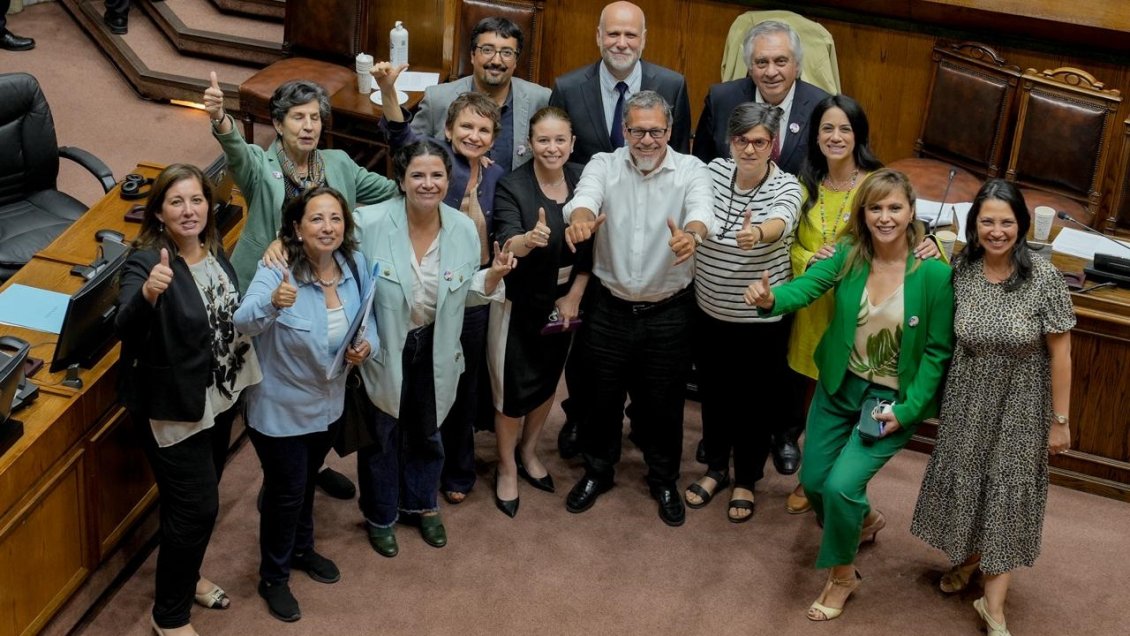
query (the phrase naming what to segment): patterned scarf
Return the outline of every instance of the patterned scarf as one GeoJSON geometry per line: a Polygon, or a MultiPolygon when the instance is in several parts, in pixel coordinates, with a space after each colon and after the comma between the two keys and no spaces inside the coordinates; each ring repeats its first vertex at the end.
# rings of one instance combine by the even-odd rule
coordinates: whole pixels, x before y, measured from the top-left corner
{"type": "Polygon", "coordinates": [[[283,172],[286,177],[284,181],[285,195],[285,204],[302,195],[305,190],[326,185],[325,169],[323,160],[318,150],[311,151],[308,161],[308,172],[305,178],[299,177],[297,167],[287,155],[280,144],[276,153],[283,172]]]}

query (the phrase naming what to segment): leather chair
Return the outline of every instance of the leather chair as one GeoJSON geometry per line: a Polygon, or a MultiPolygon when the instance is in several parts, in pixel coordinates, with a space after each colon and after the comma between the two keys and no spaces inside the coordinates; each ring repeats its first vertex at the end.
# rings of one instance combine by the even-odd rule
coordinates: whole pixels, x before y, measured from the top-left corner
{"type": "Polygon", "coordinates": [[[1110,148],[1111,128],[1121,101],[1119,90],[1107,89],[1087,72],[1076,68],[1064,67],[1040,72],[1029,68],[1021,77],[1019,109],[1012,151],[1005,178],[1020,186],[1029,206],[1047,205],[1066,212],[1078,221],[1094,227],[1101,227],[1102,184],[1110,148]]]}
{"type": "Polygon", "coordinates": [[[1123,234],[1130,230],[1130,118],[1124,122],[1124,134],[1122,140],[1122,148],[1120,165],[1120,171],[1115,181],[1117,185],[1114,199],[1111,204],[1110,211],[1104,230],[1112,233],[1116,230],[1121,230],[1123,234]]]}
{"type": "Polygon", "coordinates": [[[516,77],[537,83],[538,79],[543,32],[542,15],[544,0],[451,0],[454,17],[450,49],[445,43],[444,52],[444,68],[448,70],[447,82],[469,75],[472,71],[470,56],[472,30],[479,21],[487,17],[502,17],[511,20],[523,31],[524,44],[514,73],[516,77]]]}
{"type": "Polygon", "coordinates": [[[284,26],[284,51],[289,56],[260,70],[239,86],[240,113],[244,126],[244,138],[252,142],[255,122],[270,124],[269,100],[278,86],[288,81],[301,79],[315,82],[324,87],[331,96],[339,90],[354,83],[356,75],[352,65],[355,53],[361,50],[359,25],[363,24],[363,4],[352,0],[288,0],[284,26]],[[309,19],[315,12],[322,17],[316,20],[309,19]]]}
{"type": "Polygon", "coordinates": [[[109,166],[90,153],[76,147],[59,147],[50,108],[36,78],[26,73],[0,73],[0,282],[6,280],[86,212],[88,206],[56,189],[60,157],[74,161],[93,174],[100,182],[105,192],[109,192],[116,184],[109,166]]]}

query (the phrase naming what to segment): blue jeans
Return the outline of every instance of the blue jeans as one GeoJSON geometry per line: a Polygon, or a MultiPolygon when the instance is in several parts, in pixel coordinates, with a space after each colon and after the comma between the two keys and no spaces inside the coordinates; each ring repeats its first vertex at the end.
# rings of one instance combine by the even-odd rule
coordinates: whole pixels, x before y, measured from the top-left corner
{"type": "Polygon", "coordinates": [[[358,451],[359,506],[367,522],[374,527],[390,527],[397,522],[399,511],[414,514],[438,510],[437,487],[444,460],[444,450],[437,422],[433,365],[433,328],[429,326],[414,330],[407,335],[402,361],[404,370],[399,419],[378,410],[374,424],[376,442],[358,451]]]}

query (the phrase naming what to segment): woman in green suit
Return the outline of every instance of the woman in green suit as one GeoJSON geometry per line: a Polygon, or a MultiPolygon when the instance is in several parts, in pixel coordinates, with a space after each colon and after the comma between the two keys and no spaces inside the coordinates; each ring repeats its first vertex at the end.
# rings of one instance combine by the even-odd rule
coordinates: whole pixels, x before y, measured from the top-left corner
{"type": "Polygon", "coordinates": [[[914,192],[905,174],[884,168],[869,175],[861,185],[854,204],[850,232],[831,258],[818,262],[793,282],[770,288],[767,276],[747,287],[746,302],[774,315],[797,311],[834,287],[835,313],[814,354],[820,378],[808,417],[801,482],[824,528],[816,567],[832,569],[822,593],[808,610],[808,619],[822,621],[836,618],[862,579],[854,565],[859,543],[871,541],[885,524],[882,514],[870,507],[865,489],[871,477],[908,442],[919,422],[937,413],[936,395],[953,350],[953,291],[950,266],[938,260],[916,260],[912,249],[922,241],[922,227],[914,222],[914,192]],[[881,423],[880,437],[869,444],[856,429],[864,402],[872,398],[893,402],[893,408],[876,416],[881,423]]]}

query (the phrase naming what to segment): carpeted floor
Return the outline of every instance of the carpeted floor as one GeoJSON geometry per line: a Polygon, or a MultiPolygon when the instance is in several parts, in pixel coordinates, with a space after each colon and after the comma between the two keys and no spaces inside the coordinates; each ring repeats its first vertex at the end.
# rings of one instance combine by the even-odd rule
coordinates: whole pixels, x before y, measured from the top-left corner
{"type": "MultiPolygon", "coordinates": [[[[234,601],[230,611],[194,609],[193,623],[202,634],[710,634],[823,634],[862,635],[912,633],[921,636],[979,633],[980,625],[970,604],[978,592],[947,598],[935,589],[945,558],[909,535],[908,525],[927,456],[909,451],[899,454],[873,481],[870,497],[889,520],[876,545],[862,549],[857,563],[865,579],[842,617],[829,625],[810,624],[803,612],[820,590],[826,574],[812,569],[820,534],[812,515],[788,516],[782,506],[795,481],[771,470],[757,488],[758,508],[751,522],[739,525],[726,522],[724,500],[689,514],[684,528],[663,526],[645,487],[641,455],[627,440],[616,487],[583,515],[565,512],[564,495],[581,473],[579,465],[556,458],[553,441],[564,417],[555,407],[540,447],[559,488],[552,496],[522,484],[520,515],[511,521],[495,509],[492,501],[493,435],[478,435],[481,481],[464,505],[443,507],[451,544],[440,551],[426,546],[413,528],[399,528],[401,554],[392,560],[379,557],[367,545],[356,504],[318,496],[316,508],[318,549],[340,565],[344,577],[338,585],[320,585],[298,572],[291,582],[305,617],[292,625],[270,618],[256,592],[259,465],[250,444],[238,449],[223,480],[221,517],[203,571],[226,589],[234,601]]],[[[209,162],[219,153],[202,112],[140,100],[56,3],[32,6],[9,21],[14,32],[38,39],[38,49],[25,53],[0,52],[0,71],[25,70],[39,76],[53,108],[61,143],[85,147],[107,160],[119,178],[139,160],[209,162]]],[[[1119,635],[1128,633],[1121,612],[1130,589],[1126,576],[1130,505],[1053,486],[1049,501],[1042,556],[1035,568],[1017,572],[1008,606],[1010,627],[1015,635],[1119,635]]],[[[155,552],[78,633],[92,635],[147,635],[155,552]]],[[[704,470],[692,460],[701,429],[697,404],[687,403],[683,487],[704,470]]],[[[101,196],[92,178],[63,164],[66,189],[91,203],[101,196]]],[[[353,462],[331,455],[331,464],[354,476],[353,462]]],[[[751,406],[751,425],[761,424],[751,406]]]]}

